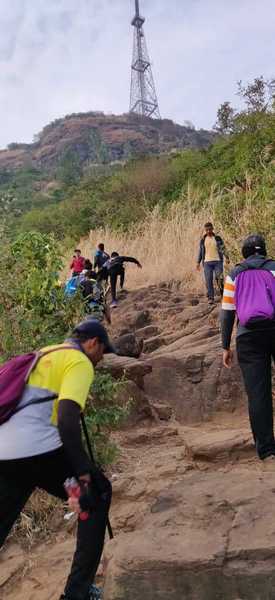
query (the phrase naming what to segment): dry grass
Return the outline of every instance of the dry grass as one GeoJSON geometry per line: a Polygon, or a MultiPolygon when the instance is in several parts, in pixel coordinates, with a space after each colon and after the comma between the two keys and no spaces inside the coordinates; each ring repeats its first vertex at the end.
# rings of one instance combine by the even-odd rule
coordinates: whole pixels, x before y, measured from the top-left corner
{"type": "Polygon", "coordinates": [[[21,543],[24,547],[28,548],[46,538],[53,532],[59,530],[64,523],[64,503],[43,491],[35,491],[26,505],[16,523],[9,538],[21,543]]]}
{"type": "MultiPolygon", "coordinates": [[[[178,206],[173,206],[166,217],[162,216],[157,209],[152,212],[143,223],[128,233],[115,232],[108,228],[91,231],[89,239],[81,240],[80,245],[82,253],[85,257],[91,257],[98,243],[104,241],[107,252],[116,251],[123,255],[134,256],[141,262],[143,269],[139,269],[134,265],[127,265],[127,280],[126,284],[128,289],[133,289],[170,280],[182,281],[183,285],[190,290],[198,290],[201,286],[201,276],[195,270],[196,257],[198,249],[198,240],[202,232],[201,227],[201,218],[192,217],[188,220],[178,206]]],[[[67,264],[70,257],[66,257],[67,264]]],[[[68,274],[68,269],[66,269],[66,277],[68,274]]]]}
{"type": "MultiPolygon", "coordinates": [[[[190,291],[201,291],[204,287],[202,275],[196,271],[196,262],[199,240],[203,233],[203,226],[205,222],[210,220],[214,223],[216,232],[222,236],[228,248],[233,262],[240,259],[241,242],[248,234],[258,230],[268,234],[270,251],[275,250],[272,246],[272,239],[269,235],[272,206],[266,205],[265,208],[256,203],[252,193],[248,193],[244,200],[241,210],[234,191],[227,195],[231,211],[227,213],[220,196],[215,194],[214,188],[203,208],[194,210],[197,200],[192,189],[182,203],[174,203],[164,215],[158,207],[150,213],[144,221],[127,233],[121,233],[113,231],[108,227],[96,230],[92,230],[89,237],[80,241],[80,247],[83,255],[91,259],[98,243],[103,241],[108,252],[116,251],[123,255],[135,256],[143,266],[142,271],[133,265],[127,265],[127,278],[126,285],[129,290],[166,281],[181,281],[183,289],[190,291]]],[[[63,278],[69,276],[68,267],[63,272],[63,278]]],[[[65,257],[66,265],[70,261],[71,255],[65,257]]]]}

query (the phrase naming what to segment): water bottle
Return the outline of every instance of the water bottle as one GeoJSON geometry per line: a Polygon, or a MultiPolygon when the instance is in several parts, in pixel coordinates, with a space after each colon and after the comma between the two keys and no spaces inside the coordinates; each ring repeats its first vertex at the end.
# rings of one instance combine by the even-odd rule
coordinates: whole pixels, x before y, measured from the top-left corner
{"type": "MultiPolygon", "coordinates": [[[[81,495],[81,488],[78,482],[75,478],[67,478],[64,484],[64,487],[66,491],[69,498],[77,498],[79,499],[81,495]]],[[[89,517],[89,512],[83,511],[79,514],[79,516],[80,520],[84,521],[88,519],[89,517]]]]}

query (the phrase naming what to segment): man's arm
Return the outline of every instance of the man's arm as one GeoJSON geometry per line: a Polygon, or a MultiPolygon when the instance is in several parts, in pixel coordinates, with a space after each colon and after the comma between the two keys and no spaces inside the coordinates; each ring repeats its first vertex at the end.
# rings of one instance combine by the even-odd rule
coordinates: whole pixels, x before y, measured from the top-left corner
{"type": "Polygon", "coordinates": [[[140,263],[137,259],[136,259],[132,257],[123,256],[119,257],[121,259],[121,263],[126,262],[130,262],[136,264],[139,268],[143,268],[142,267],[140,263]]]}
{"type": "Polygon", "coordinates": [[[218,238],[220,246],[221,251],[223,255],[226,259],[227,261],[231,260],[229,258],[229,255],[226,248],[225,244],[223,240],[219,235],[218,238]]]}
{"type": "Polygon", "coordinates": [[[199,246],[199,251],[197,261],[197,265],[199,266],[202,260],[203,248],[203,243],[201,239],[199,246]]]}
{"type": "Polygon", "coordinates": [[[220,317],[221,327],[222,344],[223,350],[223,363],[227,368],[231,366],[233,356],[230,347],[232,335],[235,319],[236,314],[235,299],[235,284],[231,277],[227,276],[225,282],[221,313],[220,317]]]}
{"type": "Polygon", "coordinates": [[[81,407],[74,401],[64,399],[59,401],[58,408],[58,429],[65,452],[72,466],[75,473],[79,478],[89,480],[90,477],[91,465],[84,448],[82,442],[80,419],[81,407]]]}
{"type": "Polygon", "coordinates": [[[222,344],[223,350],[229,350],[230,348],[231,341],[232,335],[235,319],[235,311],[230,311],[222,309],[221,312],[220,316],[221,328],[222,344]]]}

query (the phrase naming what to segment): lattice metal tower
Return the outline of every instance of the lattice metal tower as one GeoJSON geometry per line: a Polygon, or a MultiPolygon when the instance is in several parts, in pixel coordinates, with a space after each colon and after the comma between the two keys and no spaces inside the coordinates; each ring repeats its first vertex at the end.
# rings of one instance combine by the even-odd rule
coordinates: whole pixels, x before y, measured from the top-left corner
{"type": "Polygon", "coordinates": [[[135,16],[132,22],[134,29],[133,57],[131,71],[130,113],[135,113],[143,116],[161,118],[158,103],[153,76],[151,65],[146,43],[143,27],[145,18],[140,15],[139,4],[139,0],[135,0],[135,16]]]}

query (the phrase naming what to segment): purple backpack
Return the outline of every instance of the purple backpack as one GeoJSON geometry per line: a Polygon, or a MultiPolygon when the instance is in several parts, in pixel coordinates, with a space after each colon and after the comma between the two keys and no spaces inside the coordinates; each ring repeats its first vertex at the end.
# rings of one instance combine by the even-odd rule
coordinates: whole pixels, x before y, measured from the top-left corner
{"type": "Polygon", "coordinates": [[[235,298],[236,309],[239,321],[242,326],[246,326],[256,321],[265,320],[275,320],[275,278],[269,270],[265,269],[249,269],[243,271],[237,275],[236,281],[235,298]]]}
{"type": "Polygon", "coordinates": [[[77,349],[72,346],[63,346],[61,347],[53,348],[44,352],[33,352],[17,356],[3,364],[0,368],[0,425],[7,421],[16,411],[29,377],[31,373],[36,366],[40,358],[55,351],[67,349],[77,349]]]}

